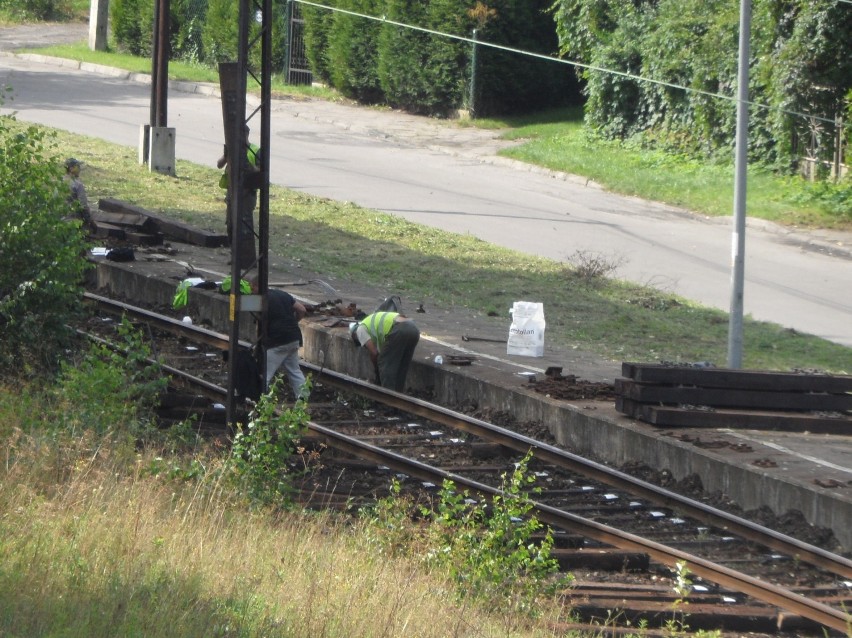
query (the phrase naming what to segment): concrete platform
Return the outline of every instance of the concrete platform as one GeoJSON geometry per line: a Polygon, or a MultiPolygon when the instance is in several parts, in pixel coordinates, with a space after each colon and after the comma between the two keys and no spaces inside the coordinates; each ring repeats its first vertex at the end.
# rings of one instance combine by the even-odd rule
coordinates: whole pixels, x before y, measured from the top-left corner
{"type": "MultiPolygon", "coordinates": [[[[621,362],[603,360],[583,352],[548,344],[543,358],[506,356],[506,343],[462,339],[473,335],[488,339],[506,339],[509,319],[477,316],[463,309],[425,308],[425,313],[414,313],[417,304],[403,298],[403,306],[423,332],[407,382],[414,391],[432,391],[437,401],[450,405],[475,405],[509,413],[519,420],[545,423],[559,444],[617,468],[635,462],[670,473],[676,481],[696,474],[707,492],[724,494],[746,511],[766,507],[779,516],[796,509],[814,526],[832,529],[839,544],[834,551],[852,552],[852,437],[749,430],[730,430],[720,423],[718,428],[695,430],[661,429],[629,418],[615,411],[613,401],[557,401],[534,391],[528,382],[529,374],[540,375],[551,365],[586,381],[611,382],[621,374],[621,362]],[[447,365],[449,354],[474,356],[471,366],[447,365]],[[444,364],[434,362],[437,355],[443,356],[444,364]]],[[[172,243],[172,255],[156,247],[138,250],[134,262],[117,263],[98,258],[92,281],[97,291],[129,301],[143,301],[169,310],[178,283],[191,274],[219,282],[230,272],[228,251],[172,243]]],[[[369,312],[388,294],[346,282],[324,280],[286,264],[286,259],[270,256],[270,283],[313,305],[337,299],[369,312]]],[[[345,326],[330,327],[321,324],[328,317],[308,317],[303,323],[305,361],[366,379],[372,370],[365,352],[352,346],[345,326]]],[[[227,296],[194,288],[189,290],[189,305],[177,314],[190,316],[194,322],[224,333],[229,332],[227,296]]],[[[248,320],[244,324],[245,339],[253,338],[248,320]]]]}

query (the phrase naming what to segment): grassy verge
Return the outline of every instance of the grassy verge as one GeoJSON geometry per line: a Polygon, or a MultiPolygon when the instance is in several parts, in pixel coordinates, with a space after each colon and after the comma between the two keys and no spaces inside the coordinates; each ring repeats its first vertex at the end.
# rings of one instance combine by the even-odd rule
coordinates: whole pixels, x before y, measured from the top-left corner
{"type": "MultiPolygon", "coordinates": [[[[309,196],[274,186],[270,193],[270,248],[273,263],[283,263],[284,255],[308,271],[355,282],[441,306],[464,306],[495,324],[495,332],[504,329],[505,317],[487,317],[494,310],[509,308],[514,300],[528,298],[543,299],[548,310],[548,340],[566,347],[589,351],[613,360],[690,362],[707,360],[723,366],[727,356],[728,313],[702,307],[690,301],[651,289],[588,274],[583,269],[496,247],[468,235],[459,235],[416,225],[399,218],[346,203],[309,196]],[[374,257],[384,255],[381,264],[374,257]]],[[[136,150],[56,130],[55,135],[57,158],[73,154],[87,164],[82,174],[93,202],[102,197],[116,197],[208,229],[222,229],[221,195],[209,186],[218,180],[218,170],[178,160],[176,179],[150,172],[137,164],[136,150]]],[[[745,320],[744,331],[744,368],[785,370],[809,368],[838,373],[852,373],[852,349],[768,323],[745,320]]]]}
{"type": "MultiPolygon", "coordinates": [[[[511,127],[504,137],[526,140],[525,144],[501,151],[504,156],[556,170],[587,177],[612,191],[681,207],[710,216],[732,215],[734,170],[732,165],[700,162],[632,145],[595,139],[583,128],[581,110],[577,108],[543,113],[530,117],[491,122],[492,126],[511,127]]],[[[749,168],[746,207],[749,216],[792,226],[829,228],[852,230],[852,179],[836,184],[832,182],[810,183],[795,176],[779,176],[764,168],[754,166],[749,168]]]]}
{"type": "MultiPolygon", "coordinates": [[[[34,53],[112,67],[138,73],[151,73],[151,60],[113,51],[92,51],[84,41],[80,43],[59,45],[47,47],[27,49],[28,53],[34,53]]],[[[219,81],[218,72],[205,66],[181,61],[169,61],[168,76],[172,80],[212,83],[218,85],[219,81]]],[[[321,86],[300,86],[285,84],[280,77],[273,77],[271,89],[273,96],[286,96],[307,97],[338,101],[344,99],[334,91],[321,86]]],[[[250,79],[248,90],[257,90],[257,84],[250,79]]]]}

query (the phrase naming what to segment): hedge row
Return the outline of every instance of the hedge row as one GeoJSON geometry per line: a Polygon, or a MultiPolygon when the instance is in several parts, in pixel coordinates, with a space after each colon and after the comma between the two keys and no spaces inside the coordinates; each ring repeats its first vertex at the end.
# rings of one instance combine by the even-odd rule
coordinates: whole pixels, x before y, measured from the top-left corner
{"type": "MultiPolygon", "coordinates": [[[[473,108],[478,115],[519,112],[580,101],[577,77],[568,66],[479,45],[476,54],[476,90],[471,103],[472,43],[440,35],[442,32],[470,39],[475,28],[477,40],[547,55],[555,54],[558,44],[553,17],[548,11],[552,0],[492,0],[487,6],[479,0],[326,0],[326,8],[299,4],[297,8],[305,20],[304,35],[307,56],[315,78],[331,85],[349,97],[367,103],[381,103],[417,113],[445,116],[460,108],[473,108]],[[420,30],[391,23],[417,26],[420,30]],[[386,20],[366,18],[383,16],[386,20]]],[[[236,60],[238,0],[171,0],[170,44],[173,58],[194,61],[214,67],[221,61],[236,60]]],[[[119,49],[138,55],[150,55],[154,0],[112,0],[112,33],[119,49]]],[[[273,70],[285,69],[288,0],[273,0],[273,70]]],[[[251,62],[259,69],[259,46],[251,62]]]]}
{"type": "Polygon", "coordinates": [[[302,6],[308,55],[316,75],[348,96],[364,102],[383,103],[412,112],[434,115],[446,115],[459,108],[473,109],[479,115],[520,112],[578,101],[579,91],[576,77],[570,68],[560,64],[480,45],[476,49],[475,93],[470,92],[474,60],[473,43],[444,35],[471,39],[475,28],[477,41],[548,55],[555,54],[558,45],[553,18],[548,11],[550,0],[493,0],[487,4],[473,0],[330,0],[325,4],[341,11],[302,6]],[[383,16],[386,20],[374,20],[361,16],[383,16]]]}

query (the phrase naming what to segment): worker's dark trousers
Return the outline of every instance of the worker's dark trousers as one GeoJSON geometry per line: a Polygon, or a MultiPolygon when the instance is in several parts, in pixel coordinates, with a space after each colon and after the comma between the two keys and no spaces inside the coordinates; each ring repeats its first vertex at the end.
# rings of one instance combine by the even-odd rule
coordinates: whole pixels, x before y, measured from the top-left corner
{"type": "Polygon", "coordinates": [[[379,371],[381,386],[403,393],[408,370],[421,334],[413,321],[397,321],[389,333],[378,358],[379,371]]]}

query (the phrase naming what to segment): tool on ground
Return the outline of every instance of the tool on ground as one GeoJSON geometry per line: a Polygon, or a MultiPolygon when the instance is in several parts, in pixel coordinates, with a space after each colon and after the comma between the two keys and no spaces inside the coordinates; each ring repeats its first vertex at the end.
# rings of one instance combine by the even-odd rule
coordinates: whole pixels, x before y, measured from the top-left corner
{"type": "Polygon", "coordinates": [[[500,343],[506,343],[506,339],[501,339],[482,337],[473,336],[467,335],[463,335],[462,340],[466,342],[475,341],[489,342],[500,343]]]}

